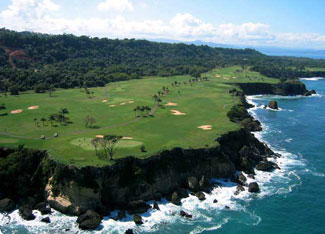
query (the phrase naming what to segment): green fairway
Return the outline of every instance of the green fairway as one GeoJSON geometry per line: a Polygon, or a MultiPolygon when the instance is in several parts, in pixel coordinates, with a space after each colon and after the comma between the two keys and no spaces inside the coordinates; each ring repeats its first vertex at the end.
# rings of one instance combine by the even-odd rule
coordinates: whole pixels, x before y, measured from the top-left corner
{"type": "Polygon", "coordinates": [[[276,83],[277,80],[264,77],[257,73],[238,67],[230,67],[230,68],[216,69],[201,76],[208,77],[209,81],[187,82],[193,77],[187,76],[163,77],[148,77],[138,80],[133,80],[111,83],[105,87],[89,89],[92,95],[87,95],[83,89],[56,90],[50,98],[48,93],[38,94],[31,92],[22,93],[18,96],[0,96],[0,104],[5,103],[6,110],[0,110],[0,114],[8,113],[8,115],[0,116],[0,146],[14,146],[22,143],[28,147],[39,149],[46,149],[56,159],[81,166],[90,165],[108,165],[114,162],[100,159],[95,155],[95,150],[90,141],[99,135],[114,135],[126,137],[117,143],[114,158],[119,158],[132,155],[141,158],[147,157],[166,149],[171,149],[175,147],[191,148],[210,147],[216,144],[215,139],[222,134],[240,128],[237,124],[230,122],[226,114],[234,104],[238,102],[237,98],[232,96],[227,92],[234,87],[233,83],[248,82],[257,82],[276,83]],[[64,115],[73,123],[65,125],[54,121],[41,121],[43,117],[47,119],[49,115],[59,113],[61,108],[65,108],[70,112],[64,115]],[[167,87],[170,91],[161,96],[162,103],[159,107],[152,96],[162,90],[163,86],[167,87]],[[134,110],[136,106],[149,106],[151,116],[142,116],[134,110]],[[96,120],[91,127],[86,127],[85,119],[87,115],[96,120]],[[204,125],[211,125],[211,130],[205,130],[197,128],[204,125]],[[178,81],[177,87],[171,84],[178,81]],[[21,113],[12,114],[16,110],[21,113]],[[56,132],[59,137],[53,137],[56,132]],[[46,139],[41,139],[42,134],[46,139]],[[145,148],[144,152],[141,147],[145,148]]]}

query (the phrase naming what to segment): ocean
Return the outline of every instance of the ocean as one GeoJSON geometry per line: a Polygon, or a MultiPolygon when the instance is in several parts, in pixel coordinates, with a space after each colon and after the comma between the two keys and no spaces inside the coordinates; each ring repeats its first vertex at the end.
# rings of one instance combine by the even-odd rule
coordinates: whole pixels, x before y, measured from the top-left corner
{"type": "MultiPolygon", "coordinates": [[[[236,188],[231,181],[214,179],[222,184],[222,187],[215,188],[205,201],[201,202],[194,196],[184,199],[181,207],[175,206],[165,201],[158,203],[161,211],[151,211],[142,215],[145,221],[144,225],[137,226],[133,223],[131,215],[119,223],[106,216],[101,225],[94,233],[122,233],[130,227],[137,233],[208,233],[237,234],[263,233],[290,234],[325,233],[325,110],[325,79],[314,78],[310,80],[302,80],[306,85],[308,89],[315,89],[319,94],[309,97],[252,96],[248,97],[249,102],[254,103],[257,107],[250,109],[251,114],[261,121],[263,126],[263,131],[254,134],[261,140],[265,142],[275,151],[283,155],[276,160],[281,169],[270,173],[257,171],[256,180],[260,186],[261,192],[257,194],[250,194],[246,191],[234,196],[236,188]],[[261,108],[271,100],[277,100],[281,110],[277,111],[261,108]],[[181,209],[193,215],[192,219],[182,218],[179,214],[181,209]],[[212,202],[217,199],[217,203],[212,202]]],[[[51,224],[40,223],[41,215],[35,210],[36,220],[32,221],[23,221],[16,210],[8,216],[0,215],[0,233],[84,233],[76,227],[76,218],[66,216],[56,212],[50,216],[51,224]]],[[[110,215],[117,216],[117,210],[110,215]]]]}

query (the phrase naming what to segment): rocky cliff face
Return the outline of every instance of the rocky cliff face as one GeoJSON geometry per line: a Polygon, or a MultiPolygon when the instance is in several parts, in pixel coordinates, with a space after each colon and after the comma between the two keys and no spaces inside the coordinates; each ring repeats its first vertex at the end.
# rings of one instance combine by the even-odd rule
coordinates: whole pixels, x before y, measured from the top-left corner
{"type": "MultiPolygon", "coordinates": [[[[217,139],[220,145],[216,148],[198,149],[184,149],[178,148],[168,151],[164,151],[147,159],[142,160],[132,157],[119,160],[112,166],[98,168],[94,167],[79,168],[66,165],[57,164],[61,169],[54,170],[65,172],[65,176],[53,175],[51,183],[56,186],[57,192],[56,196],[60,198],[56,201],[51,201],[53,207],[63,212],[76,215],[76,214],[83,213],[90,209],[94,209],[103,213],[108,209],[117,208],[125,208],[133,201],[158,199],[163,196],[170,197],[172,193],[179,190],[179,188],[188,188],[187,178],[191,176],[198,178],[227,178],[233,176],[236,170],[245,170],[251,172],[253,171],[253,167],[263,160],[274,155],[272,151],[265,145],[260,142],[250,133],[244,129],[226,134],[217,139]],[[70,203],[66,203],[63,207],[70,206],[70,209],[60,207],[60,199],[62,204],[68,200],[75,206],[72,208],[70,203]],[[242,162],[245,158],[250,161],[250,165],[244,165],[242,162]],[[246,155],[242,154],[245,149],[246,155]]],[[[49,192],[49,199],[53,200],[57,199],[49,192]]]]}
{"type": "Polygon", "coordinates": [[[286,96],[291,95],[306,95],[308,94],[308,90],[306,88],[305,84],[304,84],[298,80],[293,80],[291,81],[286,81],[278,84],[258,83],[241,83],[237,85],[243,90],[246,95],[270,94],[277,95],[282,95],[286,96]]]}

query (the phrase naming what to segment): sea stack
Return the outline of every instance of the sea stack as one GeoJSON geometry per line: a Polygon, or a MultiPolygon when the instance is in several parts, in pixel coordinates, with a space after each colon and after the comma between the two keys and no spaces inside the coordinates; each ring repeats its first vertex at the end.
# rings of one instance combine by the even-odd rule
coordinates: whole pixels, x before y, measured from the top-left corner
{"type": "Polygon", "coordinates": [[[268,106],[269,108],[278,110],[278,106],[277,101],[270,101],[268,106]]]}

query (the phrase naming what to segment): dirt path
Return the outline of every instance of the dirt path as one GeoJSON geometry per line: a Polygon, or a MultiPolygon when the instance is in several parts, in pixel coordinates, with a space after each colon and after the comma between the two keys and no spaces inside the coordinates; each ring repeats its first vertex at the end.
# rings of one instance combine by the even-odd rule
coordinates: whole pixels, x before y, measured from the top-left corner
{"type": "MultiPolygon", "coordinates": [[[[136,118],[136,119],[122,123],[106,126],[97,129],[95,130],[100,130],[107,129],[111,128],[124,126],[137,122],[143,118],[143,116],[139,117],[136,118]]],[[[0,135],[16,138],[34,140],[43,140],[40,138],[31,137],[15,135],[5,132],[0,132],[0,135]]],[[[73,132],[65,133],[58,136],[67,136],[79,134],[87,132],[94,130],[95,129],[86,129],[82,130],[73,132]]],[[[154,114],[158,107],[157,103],[152,109],[149,115],[154,115],[154,114]]],[[[52,139],[56,137],[51,136],[49,137],[46,137],[46,139],[52,139]]]]}

